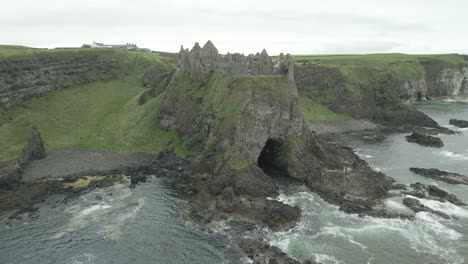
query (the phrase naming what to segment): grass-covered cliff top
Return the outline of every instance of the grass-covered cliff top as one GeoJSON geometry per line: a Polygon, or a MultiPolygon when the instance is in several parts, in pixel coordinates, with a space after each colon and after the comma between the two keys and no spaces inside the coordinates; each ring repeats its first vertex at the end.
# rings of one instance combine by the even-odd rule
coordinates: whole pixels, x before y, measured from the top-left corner
{"type": "Polygon", "coordinates": [[[424,72],[449,67],[464,67],[468,66],[468,55],[452,54],[415,55],[396,53],[388,54],[345,55],[297,55],[293,57],[299,67],[310,65],[317,65],[335,67],[341,68],[344,71],[362,71],[363,68],[375,70],[393,74],[397,77],[403,79],[409,79],[421,76],[424,72]]]}
{"type": "Polygon", "coordinates": [[[417,63],[424,60],[429,59],[439,60],[454,66],[463,65],[468,65],[468,58],[466,55],[454,54],[435,54],[429,55],[393,53],[385,53],[383,54],[348,55],[298,55],[292,56],[298,64],[305,63],[312,63],[325,65],[346,66],[384,67],[388,67],[400,63],[417,63]]]}
{"type": "Polygon", "coordinates": [[[102,49],[74,49],[40,50],[14,46],[0,46],[0,60],[22,57],[47,55],[54,54],[67,56],[71,55],[92,54],[99,56],[104,59],[112,59],[123,65],[126,70],[119,74],[117,79],[106,81],[98,81],[51,92],[45,96],[31,99],[23,102],[22,106],[6,111],[0,111],[0,162],[14,159],[19,153],[25,144],[30,133],[33,125],[38,127],[45,142],[47,151],[65,147],[81,147],[110,150],[130,150],[150,152],[158,152],[172,145],[177,153],[181,155],[188,154],[175,132],[167,132],[160,129],[156,121],[159,102],[159,98],[154,98],[142,105],[137,104],[139,97],[145,90],[141,78],[145,70],[153,66],[159,66],[168,70],[173,66],[156,53],[125,51],[102,49]]]}

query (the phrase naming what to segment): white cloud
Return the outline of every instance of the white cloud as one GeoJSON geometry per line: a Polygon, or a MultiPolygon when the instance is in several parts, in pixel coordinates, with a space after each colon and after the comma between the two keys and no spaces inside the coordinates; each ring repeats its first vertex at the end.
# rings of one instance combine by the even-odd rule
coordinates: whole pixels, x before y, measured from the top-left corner
{"type": "Polygon", "coordinates": [[[123,1],[99,0],[101,1],[16,0],[3,3],[0,12],[0,43],[45,47],[64,46],[77,46],[94,40],[111,43],[132,42],[156,50],[177,51],[180,44],[191,46],[195,41],[204,42],[210,38],[222,52],[231,51],[249,53],[258,51],[265,47],[271,53],[287,52],[296,54],[325,53],[365,53],[388,52],[425,53],[468,53],[468,37],[464,33],[468,24],[468,2],[461,0],[414,0],[410,1],[396,0],[391,1],[375,0],[350,1],[346,0],[292,0],[288,1],[244,0],[231,1],[205,0],[146,1],[142,0],[123,1]]]}

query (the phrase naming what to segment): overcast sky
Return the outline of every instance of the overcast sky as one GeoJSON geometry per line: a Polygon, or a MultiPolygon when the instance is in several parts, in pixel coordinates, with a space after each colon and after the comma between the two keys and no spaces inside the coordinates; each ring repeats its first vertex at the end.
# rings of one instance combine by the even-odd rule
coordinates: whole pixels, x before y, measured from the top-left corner
{"type": "Polygon", "coordinates": [[[192,48],[194,41],[203,43],[210,38],[222,53],[229,51],[248,53],[256,52],[265,47],[270,54],[277,54],[281,52],[297,54],[327,54],[395,52],[414,53],[468,53],[468,0],[281,0],[235,0],[231,1],[211,0],[128,0],[124,1],[108,0],[0,0],[0,44],[14,44],[39,47],[76,46],[94,41],[115,44],[130,42],[155,50],[178,51],[181,44],[192,48]]]}

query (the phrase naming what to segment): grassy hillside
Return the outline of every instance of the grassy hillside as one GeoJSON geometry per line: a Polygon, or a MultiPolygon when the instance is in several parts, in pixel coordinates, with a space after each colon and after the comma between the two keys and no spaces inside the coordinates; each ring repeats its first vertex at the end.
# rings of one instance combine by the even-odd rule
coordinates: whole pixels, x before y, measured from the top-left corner
{"type": "Polygon", "coordinates": [[[339,114],[332,111],[328,108],[321,104],[314,101],[306,96],[299,96],[299,110],[303,116],[305,121],[336,121],[345,120],[351,117],[346,114],[339,114]]]}
{"type": "Polygon", "coordinates": [[[155,53],[149,53],[97,50],[59,50],[53,50],[42,54],[76,52],[95,52],[101,55],[119,54],[114,58],[121,60],[130,70],[119,79],[108,81],[95,82],[66,89],[54,91],[46,96],[25,101],[22,107],[7,111],[0,112],[0,162],[14,159],[24,145],[30,132],[30,127],[36,125],[39,129],[45,142],[47,151],[65,147],[85,147],[110,150],[139,150],[149,152],[158,152],[172,144],[179,155],[188,154],[181,141],[175,133],[162,131],[158,126],[156,117],[160,98],[154,98],[143,105],[138,105],[138,99],[144,88],[140,79],[144,69],[153,65],[159,64],[168,69],[172,67],[155,53]]]}

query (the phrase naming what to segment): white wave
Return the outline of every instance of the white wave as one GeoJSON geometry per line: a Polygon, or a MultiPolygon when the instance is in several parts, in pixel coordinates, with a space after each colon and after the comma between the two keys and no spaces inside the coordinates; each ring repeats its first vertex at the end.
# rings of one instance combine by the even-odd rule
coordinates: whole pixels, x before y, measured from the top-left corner
{"type": "Polygon", "coordinates": [[[341,231],[344,230],[342,227],[334,226],[331,227],[326,227],[322,229],[322,231],[317,234],[318,237],[324,235],[330,235],[336,238],[341,237],[346,239],[348,239],[346,240],[352,244],[356,245],[362,249],[363,251],[367,251],[367,247],[364,245],[356,241],[353,236],[350,235],[345,233],[341,231]]]}
{"type": "Polygon", "coordinates": [[[88,253],[85,253],[80,255],[74,256],[72,258],[68,259],[66,263],[69,264],[94,264],[97,257],[92,254],[88,253]]]}
{"type": "Polygon", "coordinates": [[[339,260],[332,256],[324,254],[315,254],[315,261],[319,263],[330,264],[340,264],[345,262],[339,260]]]}
{"type": "Polygon", "coordinates": [[[466,99],[445,99],[441,101],[444,102],[451,103],[456,102],[468,102],[468,100],[466,99]]]}
{"type": "Polygon", "coordinates": [[[392,212],[395,212],[405,214],[414,214],[414,212],[410,209],[404,205],[403,206],[402,201],[397,200],[390,198],[385,200],[384,201],[384,207],[388,210],[392,212]]]}
{"type": "MultiPolygon", "coordinates": [[[[367,262],[372,263],[381,256],[375,255],[373,242],[367,238],[376,236],[383,237],[389,237],[408,247],[416,253],[426,256],[432,256],[440,262],[445,263],[463,263],[463,257],[459,255],[456,245],[464,235],[449,227],[455,220],[446,220],[426,212],[421,212],[416,215],[414,220],[396,219],[385,219],[346,214],[333,205],[328,204],[315,194],[303,191],[288,195],[282,193],[277,199],[292,205],[297,205],[303,208],[303,217],[296,227],[288,231],[268,233],[270,243],[293,255],[314,254],[318,256],[317,261],[323,263],[342,263],[332,255],[339,256],[326,249],[328,243],[335,243],[337,238],[357,247],[354,254],[372,254],[367,262]],[[299,250],[297,248],[289,252],[290,246],[298,243],[311,243],[315,248],[306,247],[299,250]],[[319,249],[316,244],[309,241],[323,241],[319,249]]],[[[460,217],[464,217],[468,214],[467,210],[448,203],[443,203],[430,200],[420,200],[423,204],[436,210],[460,217]]],[[[389,199],[383,202],[385,206],[394,210],[409,210],[399,202],[389,199]]]]}
{"type": "Polygon", "coordinates": [[[442,151],[441,150],[440,155],[450,158],[454,160],[468,160],[468,156],[466,155],[461,154],[449,151],[442,151]]]}
{"type": "Polygon", "coordinates": [[[96,204],[98,205],[94,205],[85,209],[80,212],[80,215],[87,215],[92,213],[95,212],[107,209],[111,207],[110,205],[104,204],[96,204]]]}
{"type": "Polygon", "coordinates": [[[374,156],[362,153],[362,149],[355,149],[354,151],[356,155],[357,155],[362,158],[371,158],[374,156]]]}
{"type": "Polygon", "coordinates": [[[434,210],[437,210],[443,212],[447,214],[461,218],[468,218],[468,210],[459,206],[453,204],[449,202],[442,202],[433,200],[425,199],[418,199],[422,204],[434,210]]]}

